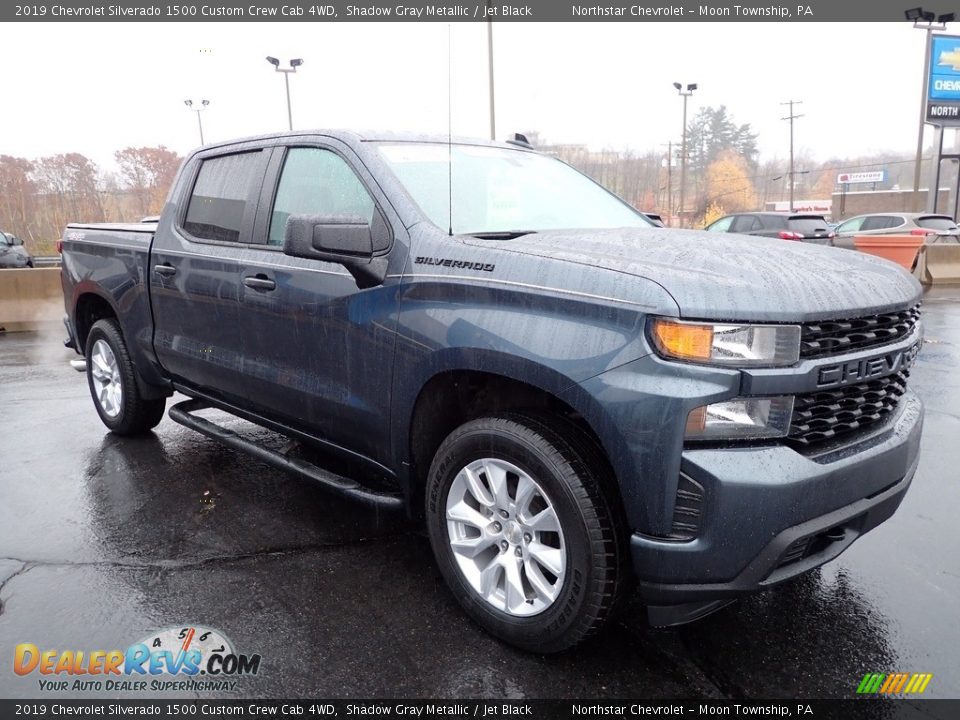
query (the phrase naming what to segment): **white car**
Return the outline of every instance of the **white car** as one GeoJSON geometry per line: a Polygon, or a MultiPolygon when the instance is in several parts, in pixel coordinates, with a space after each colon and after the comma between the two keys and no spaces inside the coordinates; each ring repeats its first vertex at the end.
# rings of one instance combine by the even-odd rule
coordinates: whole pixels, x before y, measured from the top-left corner
{"type": "Polygon", "coordinates": [[[960,242],[960,229],[954,219],[948,215],[927,213],[877,213],[856,216],[840,223],[835,230],[836,236],[833,240],[835,247],[854,249],[853,237],[863,235],[925,235],[928,242],[960,242]]]}

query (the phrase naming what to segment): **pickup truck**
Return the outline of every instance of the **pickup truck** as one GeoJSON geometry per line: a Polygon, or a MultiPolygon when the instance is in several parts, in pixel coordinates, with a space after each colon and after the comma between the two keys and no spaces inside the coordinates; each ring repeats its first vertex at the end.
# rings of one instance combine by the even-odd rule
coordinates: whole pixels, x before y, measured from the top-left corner
{"type": "Polygon", "coordinates": [[[206,146],[185,159],[158,221],[123,225],[70,224],[62,237],[67,344],[83,355],[94,406],[105,426],[121,436],[151,431],[175,391],[187,396],[169,409],[171,419],[342,495],[403,513],[426,529],[440,572],[469,616],[500,639],[534,652],[560,651],[598,631],[627,591],[640,594],[654,626],[693,621],[749,592],[765,589],[828,562],[896,511],[915,475],[923,407],[908,385],[909,368],[922,342],[919,284],[898,266],[861,253],[765,238],[659,228],[623,201],[562,162],[516,143],[321,131],[273,135],[206,146]],[[212,407],[291,438],[321,456],[350,462],[352,473],[291,453],[200,414],[212,407]]]}

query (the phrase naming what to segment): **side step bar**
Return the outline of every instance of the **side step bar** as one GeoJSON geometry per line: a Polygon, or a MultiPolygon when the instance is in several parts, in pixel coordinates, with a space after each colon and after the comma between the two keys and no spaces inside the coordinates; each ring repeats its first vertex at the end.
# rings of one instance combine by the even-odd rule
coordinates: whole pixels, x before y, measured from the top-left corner
{"type": "Polygon", "coordinates": [[[384,509],[400,509],[403,503],[399,496],[370,491],[354,481],[328,471],[318,466],[298,458],[290,457],[272,449],[264,447],[206,419],[190,414],[213,406],[201,400],[192,399],[172,405],[168,412],[170,418],[176,422],[222,443],[234,449],[244,452],[265,463],[313,481],[347,498],[384,509]]]}

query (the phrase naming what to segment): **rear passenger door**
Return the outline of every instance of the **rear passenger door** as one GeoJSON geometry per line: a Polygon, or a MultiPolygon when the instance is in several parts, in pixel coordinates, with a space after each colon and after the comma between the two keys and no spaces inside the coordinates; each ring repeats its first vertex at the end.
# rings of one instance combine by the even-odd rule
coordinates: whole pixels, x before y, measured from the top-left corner
{"type": "Polygon", "coordinates": [[[175,380],[229,400],[243,398],[245,390],[239,310],[240,296],[239,258],[251,242],[257,202],[270,150],[257,147],[251,150],[200,154],[184,171],[184,189],[179,197],[170,199],[176,206],[162,217],[151,252],[150,265],[151,304],[154,316],[154,346],[159,362],[175,380]]]}
{"type": "MultiPolygon", "coordinates": [[[[371,224],[377,216],[395,232],[403,232],[384,197],[350,149],[331,139],[328,143],[278,148],[267,176],[254,232],[263,240],[244,259],[240,269],[240,315],[247,397],[261,412],[301,430],[374,459],[386,458],[399,274],[399,265],[381,286],[361,290],[343,264],[288,256],[282,253],[286,223],[291,214],[357,216],[371,224]]],[[[391,266],[403,260],[390,255],[391,266]]]]}

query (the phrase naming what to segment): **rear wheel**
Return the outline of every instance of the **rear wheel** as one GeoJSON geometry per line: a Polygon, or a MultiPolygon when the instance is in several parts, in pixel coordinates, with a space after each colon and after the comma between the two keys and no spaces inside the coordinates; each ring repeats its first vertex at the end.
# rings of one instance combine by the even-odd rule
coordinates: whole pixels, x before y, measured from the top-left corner
{"type": "Polygon", "coordinates": [[[621,558],[614,518],[601,487],[600,468],[589,466],[570,433],[532,417],[510,415],[471,421],[456,429],[441,445],[431,466],[427,491],[427,515],[431,543],[440,568],[453,593],[470,616],[491,633],[513,645],[537,652],[557,652],[576,644],[603,626],[616,602],[622,578],[621,558]]]}
{"type": "Polygon", "coordinates": [[[87,372],[88,385],[97,411],[102,421],[111,431],[120,435],[134,435],[147,432],[161,422],[165,406],[165,399],[147,399],[142,396],[136,380],[136,371],[130,359],[128,351],[117,321],[110,317],[96,322],[88,334],[86,346],[87,372]]]}

